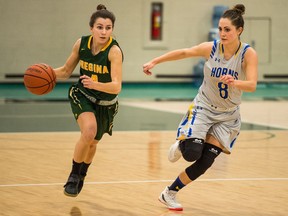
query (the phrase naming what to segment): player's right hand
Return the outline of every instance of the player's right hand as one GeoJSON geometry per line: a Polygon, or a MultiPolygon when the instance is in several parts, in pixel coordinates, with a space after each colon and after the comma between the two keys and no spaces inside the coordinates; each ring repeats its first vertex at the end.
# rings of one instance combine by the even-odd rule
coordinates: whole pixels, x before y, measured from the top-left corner
{"type": "Polygon", "coordinates": [[[150,76],[151,74],[152,76],[152,72],[150,71],[154,66],[155,65],[151,62],[147,62],[149,63],[145,63],[143,66],[143,71],[145,74],[150,76]]]}

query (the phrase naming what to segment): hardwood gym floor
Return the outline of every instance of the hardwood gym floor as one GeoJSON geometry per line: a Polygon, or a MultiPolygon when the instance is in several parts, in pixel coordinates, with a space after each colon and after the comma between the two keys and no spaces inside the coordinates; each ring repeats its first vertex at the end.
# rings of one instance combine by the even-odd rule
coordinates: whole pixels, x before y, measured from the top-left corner
{"type": "Polygon", "coordinates": [[[173,164],[167,160],[167,152],[169,147],[174,141],[176,128],[190,102],[186,101],[160,101],[122,100],[120,110],[115,122],[113,137],[105,136],[99,146],[93,163],[90,168],[83,191],[77,198],[66,197],[63,193],[63,186],[70,171],[72,155],[75,143],[80,135],[67,102],[51,102],[11,103],[3,102],[0,106],[1,131],[0,136],[0,194],[0,215],[6,216],[17,215],[71,215],[75,216],[98,215],[146,215],[213,215],[254,215],[287,215],[288,185],[287,155],[288,151],[288,119],[287,115],[288,101],[244,101],[241,107],[243,126],[241,134],[231,155],[220,155],[211,169],[200,178],[179,192],[178,199],[184,207],[184,212],[169,211],[157,200],[161,191],[188,165],[183,159],[173,164]]]}

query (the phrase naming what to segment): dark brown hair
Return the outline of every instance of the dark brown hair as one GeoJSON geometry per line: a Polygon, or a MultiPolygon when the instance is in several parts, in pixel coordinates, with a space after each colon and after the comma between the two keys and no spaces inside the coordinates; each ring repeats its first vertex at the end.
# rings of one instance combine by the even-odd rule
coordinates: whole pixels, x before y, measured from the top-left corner
{"type": "Polygon", "coordinates": [[[110,19],[112,22],[112,27],[114,27],[114,24],[116,19],[113,13],[107,10],[105,6],[106,5],[101,4],[100,3],[97,7],[96,13],[95,11],[91,16],[89,23],[89,26],[92,28],[95,22],[98,18],[110,19]]]}
{"type": "Polygon", "coordinates": [[[244,21],[243,16],[245,12],[245,6],[242,4],[237,4],[231,9],[226,10],[223,14],[221,18],[226,18],[231,20],[232,26],[233,24],[236,28],[237,30],[240,27],[244,28],[244,21]]]}

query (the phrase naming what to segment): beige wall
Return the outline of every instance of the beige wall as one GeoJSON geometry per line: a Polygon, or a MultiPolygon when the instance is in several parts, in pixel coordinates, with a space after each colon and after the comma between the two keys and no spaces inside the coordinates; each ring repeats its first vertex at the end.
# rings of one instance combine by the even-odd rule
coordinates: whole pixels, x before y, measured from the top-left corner
{"type": "MultiPolygon", "coordinates": [[[[164,3],[164,37],[162,42],[154,44],[148,40],[149,28],[149,9],[151,0],[107,0],[103,1],[83,0],[0,0],[0,80],[4,80],[4,74],[23,73],[26,67],[33,63],[44,62],[54,67],[63,65],[71,50],[74,43],[79,37],[90,33],[88,24],[90,16],[98,4],[102,2],[106,5],[108,9],[114,12],[117,18],[114,33],[124,52],[125,56],[123,81],[161,81],[153,77],[145,77],[142,72],[142,65],[150,59],[167,51],[179,48],[188,47],[207,40],[209,31],[212,26],[211,21],[213,6],[218,5],[226,5],[230,7],[239,2],[232,0],[156,0],[164,3]]],[[[269,55],[269,61],[259,62],[259,80],[263,80],[263,74],[287,74],[286,62],[288,58],[287,46],[288,30],[288,16],[287,12],[288,0],[241,0],[246,7],[245,17],[250,19],[267,18],[271,20],[271,31],[269,36],[266,35],[262,38],[268,38],[272,47],[268,49],[269,55]]],[[[171,62],[160,65],[153,71],[158,74],[191,74],[193,65],[197,63],[199,59],[187,59],[176,62],[171,62]]],[[[259,56],[267,56],[267,49],[261,49],[267,46],[266,40],[256,40],[259,56]]],[[[261,31],[261,25],[253,26],[253,32],[261,31]]],[[[245,29],[243,38],[247,38],[250,31],[245,29]]],[[[78,70],[73,71],[77,74],[78,70]]]]}

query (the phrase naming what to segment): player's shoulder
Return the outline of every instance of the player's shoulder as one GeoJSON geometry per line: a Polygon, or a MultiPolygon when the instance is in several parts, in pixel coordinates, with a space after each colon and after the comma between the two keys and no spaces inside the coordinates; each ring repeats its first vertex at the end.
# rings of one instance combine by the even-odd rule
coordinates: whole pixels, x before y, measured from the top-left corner
{"type": "Polygon", "coordinates": [[[256,50],[252,47],[251,46],[247,46],[247,49],[246,47],[244,58],[257,58],[257,54],[256,50]]]}
{"type": "Polygon", "coordinates": [[[122,62],[124,58],[123,53],[121,49],[118,44],[113,44],[115,45],[112,45],[109,51],[109,60],[118,59],[120,60],[121,58],[122,62]]]}
{"type": "Polygon", "coordinates": [[[257,63],[258,61],[258,56],[256,50],[248,44],[244,44],[245,46],[243,48],[242,54],[242,58],[244,61],[244,63],[252,62],[257,63]]]}
{"type": "Polygon", "coordinates": [[[211,42],[203,42],[199,44],[196,47],[195,45],[195,50],[197,50],[197,53],[201,56],[206,57],[204,58],[208,59],[211,52],[213,46],[213,42],[209,41],[211,42]]]}
{"type": "Polygon", "coordinates": [[[249,46],[248,48],[247,46],[247,51],[245,51],[255,55],[258,53],[256,51],[253,47],[249,46]]]}
{"type": "Polygon", "coordinates": [[[198,45],[200,47],[204,49],[210,49],[214,46],[215,42],[213,41],[206,41],[208,42],[203,42],[198,45]]]}
{"type": "Polygon", "coordinates": [[[80,47],[81,43],[81,38],[78,38],[74,44],[73,47],[73,51],[78,51],[80,47]]]}
{"type": "Polygon", "coordinates": [[[242,48],[246,53],[248,51],[252,53],[256,53],[255,49],[249,44],[245,42],[241,41],[242,48]]]}

